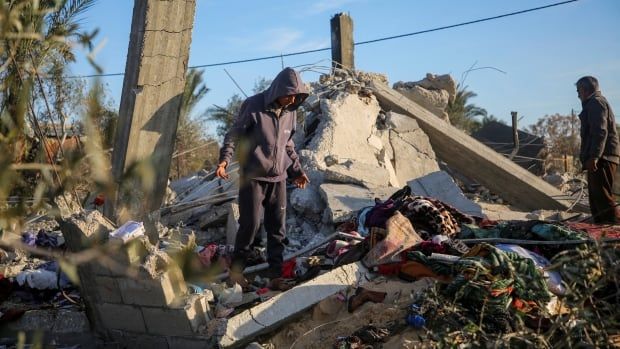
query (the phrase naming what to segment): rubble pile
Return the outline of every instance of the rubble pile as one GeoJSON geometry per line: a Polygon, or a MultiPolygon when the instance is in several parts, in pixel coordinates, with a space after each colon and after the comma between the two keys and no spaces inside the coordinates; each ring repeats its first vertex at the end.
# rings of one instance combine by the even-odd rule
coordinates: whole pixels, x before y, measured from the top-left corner
{"type": "MultiPolygon", "coordinates": [[[[165,206],[149,216],[156,224],[129,221],[117,228],[97,211],[65,212],[56,224],[25,232],[21,239],[27,245],[69,252],[84,258],[73,267],[36,259],[17,248],[0,255],[5,273],[0,282],[13,297],[13,287],[36,294],[48,290],[57,298],[70,294],[75,310],[70,318],[88,317],[88,326],[101,344],[132,348],[143,347],[174,348],[197,347],[314,348],[415,347],[446,344],[525,343],[606,346],[620,330],[613,327],[618,318],[618,227],[599,226],[568,219],[556,211],[508,212],[500,195],[481,186],[454,180],[451,169],[439,163],[427,134],[413,117],[394,112],[378,101],[372,86],[389,86],[386,76],[338,69],[311,85],[312,93],[299,117],[294,143],[311,183],[304,189],[289,187],[287,218],[287,245],[282,273],[291,289],[277,289],[261,272],[268,267],[259,236],[245,272],[249,285],[242,286],[227,279],[239,216],[237,201],[239,164],[232,162],[228,169],[230,179],[223,181],[207,170],[170,183],[165,206]],[[157,230],[158,241],[149,240],[151,228],[157,230]],[[595,328],[608,330],[590,334],[595,328]]],[[[443,126],[450,124],[444,109],[457,90],[453,79],[429,74],[423,81],[393,85],[401,93],[432,112],[443,126]]],[[[59,320],[65,313],[32,313],[41,309],[18,309],[15,316],[3,302],[0,319],[31,331],[32,318],[47,316],[59,320]]],[[[71,334],[86,326],[84,321],[62,332],[71,334]]],[[[60,331],[64,328],[55,319],[46,331],[60,331]]]]}

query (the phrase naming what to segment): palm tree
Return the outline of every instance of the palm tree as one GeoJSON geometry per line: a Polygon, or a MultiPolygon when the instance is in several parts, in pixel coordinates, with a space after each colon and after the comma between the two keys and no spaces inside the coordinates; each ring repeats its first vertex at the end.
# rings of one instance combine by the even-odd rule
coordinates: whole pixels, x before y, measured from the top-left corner
{"type": "Polygon", "coordinates": [[[92,48],[91,41],[97,31],[89,34],[81,30],[80,17],[95,4],[97,0],[14,0],[12,1],[0,1],[0,17],[3,23],[0,33],[0,62],[4,63],[0,68],[0,94],[2,98],[0,106],[0,110],[8,113],[10,124],[2,127],[3,134],[10,128],[23,129],[25,110],[24,104],[29,100],[35,85],[40,83],[36,76],[42,73],[53,76],[65,73],[63,69],[58,69],[58,62],[63,68],[68,62],[75,62],[74,43],[79,43],[92,48]]]}
{"type": "Polygon", "coordinates": [[[204,83],[203,75],[205,71],[194,69],[187,71],[175,143],[175,166],[172,170],[171,177],[177,178],[193,172],[205,166],[205,161],[208,165],[215,162],[213,158],[217,144],[205,135],[201,122],[195,117],[192,114],[197,105],[204,97],[208,93],[209,89],[204,83]]]}
{"type": "MultiPolygon", "coordinates": [[[[219,137],[223,137],[230,128],[236,116],[239,112],[241,106],[244,100],[239,94],[233,94],[228,100],[225,107],[215,105],[211,108],[207,109],[206,116],[208,120],[216,122],[218,124],[216,132],[219,137]]],[[[269,87],[272,81],[261,76],[255,83],[253,90],[252,90],[254,94],[260,93],[269,87]]]]}
{"type": "Polygon", "coordinates": [[[487,111],[483,108],[477,106],[468,101],[478,95],[475,92],[467,90],[467,86],[463,86],[459,83],[457,86],[457,92],[454,99],[448,103],[447,110],[451,123],[458,128],[459,128],[468,133],[471,133],[480,127],[480,122],[476,119],[478,116],[487,117],[487,111]]]}
{"type": "Polygon", "coordinates": [[[189,118],[191,113],[196,106],[204,97],[209,90],[204,83],[204,79],[203,77],[204,71],[192,68],[187,72],[183,94],[182,104],[181,105],[180,120],[187,119],[189,118]]]}

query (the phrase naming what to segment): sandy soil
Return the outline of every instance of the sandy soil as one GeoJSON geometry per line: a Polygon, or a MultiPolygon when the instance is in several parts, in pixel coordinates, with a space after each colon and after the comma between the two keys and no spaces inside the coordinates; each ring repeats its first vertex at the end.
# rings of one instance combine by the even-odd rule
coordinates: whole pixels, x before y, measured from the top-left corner
{"type": "MultiPolygon", "coordinates": [[[[348,313],[345,298],[335,295],[324,300],[309,310],[294,322],[287,325],[270,337],[262,340],[262,344],[268,344],[275,348],[331,348],[338,337],[351,335],[356,330],[366,325],[386,326],[393,321],[403,321],[406,315],[406,309],[411,302],[416,291],[420,291],[432,285],[432,280],[420,280],[412,283],[380,277],[369,283],[363,285],[364,288],[375,291],[386,292],[386,297],[383,303],[366,303],[358,308],[354,313],[348,313]]],[[[402,333],[389,339],[383,348],[413,348],[418,340],[419,331],[407,330],[402,333]]],[[[353,294],[354,290],[350,290],[349,295],[353,294]]]]}

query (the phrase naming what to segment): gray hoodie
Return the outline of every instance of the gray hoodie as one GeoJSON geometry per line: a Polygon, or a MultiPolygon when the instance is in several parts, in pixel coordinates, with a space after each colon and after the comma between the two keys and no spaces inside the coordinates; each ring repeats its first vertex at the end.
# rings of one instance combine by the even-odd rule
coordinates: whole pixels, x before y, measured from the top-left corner
{"type": "Polygon", "coordinates": [[[300,176],[303,172],[292,138],[296,127],[296,110],[308,96],[307,90],[298,73],[293,68],[285,68],[275,78],[268,89],[246,99],[243,103],[238,114],[235,119],[231,128],[225,136],[223,145],[220,151],[220,162],[225,161],[230,164],[235,149],[240,165],[242,178],[273,182],[278,182],[286,179],[287,175],[293,178],[300,176]],[[282,111],[277,103],[277,97],[296,95],[295,103],[282,111]]]}

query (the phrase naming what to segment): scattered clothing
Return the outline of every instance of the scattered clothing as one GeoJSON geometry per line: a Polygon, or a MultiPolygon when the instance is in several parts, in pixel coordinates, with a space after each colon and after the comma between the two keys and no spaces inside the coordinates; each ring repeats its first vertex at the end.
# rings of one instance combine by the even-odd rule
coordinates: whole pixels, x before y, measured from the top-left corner
{"type": "Polygon", "coordinates": [[[570,230],[584,232],[591,238],[598,240],[602,238],[620,238],[620,226],[616,225],[604,225],[576,222],[578,223],[569,223],[571,222],[565,224],[570,230]]]}
{"type": "Polygon", "coordinates": [[[397,210],[393,200],[389,200],[376,204],[368,213],[365,221],[366,227],[372,227],[385,228],[387,220],[392,217],[397,210]]]}
{"type": "Polygon", "coordinates": [[[399,210],[414,224],[418,223],[429,227],[432,231],[432,235],[445,235],[450,237],[454,236],[460,231],[459,224],[464,223],[472,224],[476,221],[471,217],[462,213],[455,208],[438,200],[433,199],[420,196],[406,198],[403,207],[399,210]]]}
{"type": "Polygon", "coordinates": [[[378,265],[396,261],[400,261],[400,253],[415,245],[423,240],[415,231],[411,223],[407,218],[397,211],[386,223],[387,235],[384,239],[379,242],[367,253],[361,262],[367,267],[372,267],[378,265]]]}
{"type": "Polygon", "coordinates": [[[62,246],[65,242],[64,237],[61,232],[47,232],[44,230],[40,230],[37,234],[35,242],[37,246],[44,247],[50,247],[54,248],[62,246]]]}
{"type": "Polygon", "coordinates": [[[32,232],[24,232],[23,234],[22,232],[22,237],[21,241],[26,245],[33,247],[36,246],[36,235],[32,232]]]}

